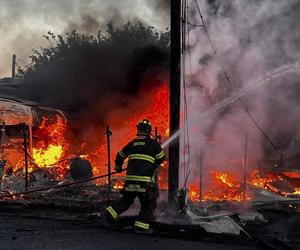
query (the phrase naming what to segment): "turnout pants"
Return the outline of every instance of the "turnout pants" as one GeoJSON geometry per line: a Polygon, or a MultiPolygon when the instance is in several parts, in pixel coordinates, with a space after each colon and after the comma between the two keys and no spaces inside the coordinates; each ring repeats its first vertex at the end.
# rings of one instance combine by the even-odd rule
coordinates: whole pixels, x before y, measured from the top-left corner
{"type": "Polygon", "coordinates": [[[117,220],[120,214],[127,210],[134,201],[137,196],[139,200],[141,205],[139,214],[137,219],[134,225],[137,228],[147,230],[150,228],[150,222],[153,218],[153,213],[157,206],[158,191],[158,187],[150,187],[144,192],[135,192],[122,190],[122,197],[110,206],[106,208],[106,214],[113,220],[117,220]]]}

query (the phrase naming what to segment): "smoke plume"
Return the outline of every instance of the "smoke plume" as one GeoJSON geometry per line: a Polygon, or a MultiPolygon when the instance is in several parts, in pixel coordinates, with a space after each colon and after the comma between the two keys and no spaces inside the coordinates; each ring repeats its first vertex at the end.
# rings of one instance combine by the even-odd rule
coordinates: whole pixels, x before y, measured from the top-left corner
{"type": "MultiPolygon", "coordinates": [[[[190,52],[186,52],[187,62],[186,71],[189,118],[196,117],[209,108],[231,94],[233,90],[238,89],[282,65],[299,60],[300,56],[300,31],[298,27],[300,6],[299,1],[288,0],[278,1],[265,0],[245,1],[240,0],[230,1],[213,0],[209,1],[198,1],[210,38],[217,52],[216,54],[210,43],[204,28],[199,26],[189,26],[190,31],[186,38],[190,52]],[[225,71],[230,80],[229,84],[223,71],[225,71]],[[189,57],[191,61],[191,69],[189,65],[189,57]]],[[[189,132],[191,153],[190,165],[194,182],[199,175],[200,151],[204,152],[204,161],[205,175],[209,176],[209,170],[231,171],[243,175],[243,158],[245,143],[247,139],[248,145],[249,168],[257,168],[265,165],[264,160],[279,160],[279,155],[258,129],[243,108],[240,102],[236,101],[217,114],[211,114],[208,118],[193,123],[189,132]]],[[[293,160],[299,153],[299,143],[300,131],[298,125],[300,121],[299,74],[293,73],[277,78],[267,85],[251,90],[241,98],[245,107],[251,114],[259,126],[276,145],[282,151],[288,156],[294,168],[300,167],[293,164],[293,160]]],[[[187,21],[191,24],[202,24],[198,10],[194,0],[188,0],[189,9],[187,21]]],[[[187,135],[184,142],[187,143],[187,135]]]]}
{"type": "MultiPolygon", "coordinates": [[[[40,105],[63,110],[70,116],[70,128],[74,127],[70,134],[73,146],[82,146],[82,141],[88,142],[83,150],[94,150],[105,137],[96,137],[108,123],[114,130],[119,129],[131,118],[135,116],[137,110],[141,111],[150,104],[155,90],[164,83],[168,82],[169,51],[168,46],[169,42],[168,33],[155,37],[155,31],[137,22],[118,27],[108,25],[109,34],[106,38],[90,39],[86,35],[84,39],[77,32],[71,32],[64,41],[49,49],[45,49],[35,54],[37,62],[32,68],[27,69],[21,85],[13,94],[19,97],[36,102],[40,105]],[[52,56],[48,60],[48,54],[52,56]],[[65,41],[69,41],[67,46],[65,41]]],[[[53,37],[50,32],[47,37],[53,37]]]]}

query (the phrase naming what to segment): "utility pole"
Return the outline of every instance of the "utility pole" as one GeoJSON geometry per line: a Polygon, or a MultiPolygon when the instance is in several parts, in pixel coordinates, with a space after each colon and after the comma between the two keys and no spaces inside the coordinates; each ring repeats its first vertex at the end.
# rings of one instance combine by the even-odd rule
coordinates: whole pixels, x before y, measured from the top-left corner
{"type": "MultiPolygon", "coordinates": [[[[179,128],[180,122],[180,79],[181,73],[180,69],[181,55],[181,0],[172,0],[171,3],[171,56],[170,79],[170,135],[174,134],[179,128]]],[[[168,189],[168,200],[171,205],[174,201],[174,195],[179,186],[179,140],[176,140],[170,144],[169,149],[168,189]]]]}
{"type": "Polygon", "coordinates": [[[16,77],[15,76],[16,68],[16,56],[17,55],[13,54],[12,61],[12,78],[16,77]]]}

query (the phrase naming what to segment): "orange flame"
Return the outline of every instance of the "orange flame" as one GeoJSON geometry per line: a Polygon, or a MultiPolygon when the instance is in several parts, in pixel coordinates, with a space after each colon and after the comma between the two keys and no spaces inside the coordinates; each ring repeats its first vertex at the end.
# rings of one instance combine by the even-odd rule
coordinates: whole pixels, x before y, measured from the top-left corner
{"type": "MultiPolygon", "coordinates": [[[[128,134],[122,138],[119,139],[118,146],[116,150],[112,149],[111,152],[113,158],[119,150],[131,140],[135,137],[136,133],[136,125],[138,121],[144,118],[148,119],[152,122],[153,126],[157,127],[162,140],[163,140],[169,136],[169,88],[168,84],[163,84],[154,92],[153,96],[149,105],[142,113],[138,109],[135,114],[133,113],[131,119],[126,123],[126,127],[129,127],[130,129],[128,134]]],[[[167,162],[162,164],[159,178],[159,182],[160,188],[167,188],[167,162]]],[[[106,145],[102,145],[100,149],[106,157],[107,152],[106,149],[106,145]]],[[[103,160],[103,166],[107,162],[105,157],[103,160]]]]}
{"type": "MultiPolygon", "coordinates": [[[[243,186],[235,179],[233,175],[226,173],[218,171],[212,171],[210,172],[209,191],[202,194],[202,201],[208,201],[206,200],[215,201],[236,201],[249,200],[250,196],[245,194],[243,186]]],[[[194,183],[189,185],[190,195],[191,201],[199,201],[200,197],[199,196],[199,184],[194,183]]]]}
{"type": "MultiPolygon", "coordinates": [[[[202,195],[202,201],[210,200],[213,201],[219,201],[223,200],[230,201],[240,201],[254,199],[249,194],[245,195],[245,188],[241,183],[241,181],[232,174],[216,171],[211,171],[211,177],[208,186],[208,191],[202,195]]],[[[281,181],[285,179],[281,175],[272,173],[268,173],[263,177],[259,174],[259,170],[255,169],[251,173],[247,184],[253,185],[274,192],[281,194],[282,196],[295,195],[300,195],[300,187],[296,187],[293,193],[289,193],[279,190],[271,184],[276,181],[281,181]]],[[[199,201],[199,184],[195,183],[189,184],[190,196],[191,201],[199,201]]]]}
{"type": "Polygon", "coordinates": [[[259,170],[255,169],[251,174],[250,179],[250,184],[252,184],[252,185],[264,188],[268,187],[268,184],[273,182],[277,180],[283,180],[283,178],[279,175],[272,174],[268,174],[264,177],[261,177],[259,174],[259,170]]]}
{"type": "MultiPolygon", "coordinates": [[[[113,134],[111,138],[112,144],[111,150],[112,170],[113,172],[113,161],[115,156],[119,150],[135,137],[136,133],[136,125],[138,121],[144,118],[148,119],[152,122],[153,128],[155,125],[158,129],[158,132],[161,136],[163,140],[168,137],[169,117],[169,87],[167,83],[161,85],[156,89],[155,89],[148,94],[147,97],[150,100],[146,107],[144,105],[141,113],[141,109],[131,110],[130,116],[126,122],[122,121],[122,129],[129,130],[127,133],[122,133],[122,136],[116,138],[113,124],[111,125],[113,134]]],[[[98,145],[97,149],[92,152],[84,152],[84,158],[88,160],[92,163],[93,167],[93,171],[94,175],[101,175],[107,173],[107,146],[105,140],[103,140],[103,143],[98,145]]],[[[160,183],[164,186],[166,186],[162,183],[167,183],[166,168],[162,168],[165,170],[161,174],[160,183]]],[[[103,131],[99,131],[99,135],[95,135],[101,139],[101,134],[104,135],[103,131]]],[[[124,175],[125,173],[115,175],[116,177],[124,175]]],[[[100,180],[102,184],[106,180],[100,180]]]]}
{"type": "Polygon", "coordinates": [[[232,178],[233,177],[231,177],[226,173],[219,172],[215,171],[211,171],[211,175],[212,174],[214,179],[218,180],[222,183],[228,186],[229,187],[233,187],[234,185],[232,178]]]}
{"type": "MultiPolygon", "coordinates": [[[[71,142],[66,139],[66,134],[68,130],[67,123],[60,116],[43,118],[42,122],[36,134],[38,141],[33,146],[32,156],[37,166],[41,168],[50,168],[68,155],[71,142]]],[[[123,125],[130,128],[128,133],[124,136],[118,139],[116,147],[111,149],[111,155],[113,159],[117,152],[129,141],[133,139],[136,133],[136,123],[143,118],[147,118],[151,120],[154,125],[158,127],[158,130],[162,137],[162,141],[169,136],[169,88],[166,83],[154,91],[151,95],[151,101],[147,107],[141,112],[137,110],[133,112],[131,118],[123,125]]],[[[202,200],[223,201],[240,201],[252,199],[250,195],[244,193],[246,188],[241,184],[242,182],[238,177],[231,173],[227,173],[218,171],[210,171],[210,179],[205,187],[206,191],[202,195],[202,200]]],[[[95,175],[105,174],[108,168],[104,166],[107,162],[107,150],[105,142],[98,146],[97,152],[84,152],[83,158],[90,160],[93,166],[93,171],[95,175]]],[[[267,189],[274,192],[280,192],[271,185],[272,182],[283,180],[282,176],[275,174],[268,174],[261,176],[258,170],[254,170],[249,177],[248,184],[267,189]]],[[[165,161],[160,169],[159,180],[159,185],[161,189],[167,189],[168,185],[168,165],[165,161]]],[[[189,194],[192,201],[199,201],[199,182],[189,184],[189,194]]],[[[66,165],[58,164],[60,168],[56,168],[55,171],[61,171],[59,176],[63,176],[67,171],[66,165]]],[[[121,189],[123,186],[123,181],[118,179],[114,181],[113,189],[121,189]]],[[[300,195],[300,187],[294,190],[294,195],[300,195]]],[[[292,176],[296,178],[299,176],[292,176]]]]}
{"type": "MultiPolygon", "coordinates": [[[[61,116],[56,116],[54,117],[43,117],[42,121],[39,127],[34,129],[34,141],[32,151],[32,159],[34,163],[30,166],[30,170],[37,168],[46,168],[50,170],[54,165],[58,165],[55,171],[62,171],[59,174],[60,177],[67,172],[67,164],[63,164],[60,162],[70,154],[69,150],[72,142],[67,139],[68,125],[61,116]]],[[[123,126],[129,128],[129,133],[119,138],[116,146],[111,148],[111,156],[113,160],[117,152],[129,141],[133,139],[136,133],[136,123],[143,118],[147,118],[151,120],[153,125],[158,127],[158,131],[162,138],[162,140],[168,136],[169,130],[169,88],[168,84],[163,84],[149,93],[147,98],[151,101],[144,107],[142,113],[139,109],[132,111],[131,116],[126,122],[123,122],[123,126]]],[[[102,142],[94,152],[87,152],[83,151],[81,157],[87,159],[92,163],[94,175],[99,175],[107,173],[107,167],[104,166],[107,164],[107,148],[104,136],[102,142]]],[[[163,178],[160,178],[160,183],[165,186],[167,175],[168,174],[162,173],[163,178]]],[[[104,131],[99,131],[99,134],[94,135],[100,138],[104,131]]],[[[167,168],[166,163],[164,163],[164,172],[166,172],[167,168]]],[[[116,184],[116,188],[122,187],[120,183],[116,184]]],[[[113,169],[113,161],[112,163],[112,171],[113,169]]]]}
{"type": "Polygon", "coordinates": [[[63,154],[63,147],[60,145],[54,145],[50,144],[46,149],[38,148],[33,148],[33,157],[35,162],[38,166],[42,168],[46,167],[50,167],[53,163],[54,164],[60,160],[63,154]]]}
{"type": "Polygon", "coordinates": [[[65,138],[65,134],[67,130],[67,125],[64,121],[60,116],[56,116],[54,120],[43,117],[42,122],[37,133],[41,138],[34,146],[32,150],[32,156],[35,163],[41,168],[49,167],[54,164],[61,160],[65,154],[66,150],[68,149],[69,145],[65,138]]]}
{"type": "Polygon", "coordinates": [[[294,192],[292,193],[295,195],[300,195],[300,186],[299,188],[295,188],[294,192]]]}
{"type": "Polygon", "coordinates": [[[124,185],[124,181],[120,180],[114,180],[113,190],[114,189],[121,190],[122,189],[124,185]]]}

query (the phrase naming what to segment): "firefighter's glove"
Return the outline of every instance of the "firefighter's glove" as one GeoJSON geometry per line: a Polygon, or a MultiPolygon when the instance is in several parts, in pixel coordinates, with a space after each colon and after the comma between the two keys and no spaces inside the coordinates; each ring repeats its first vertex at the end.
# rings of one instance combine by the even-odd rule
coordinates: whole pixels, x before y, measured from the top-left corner
{"type": "Polygon", "coordinates": [[[115,165],[115,168],[114,166],[115,171],[119,173],[122,172],[122,167],[120,166],[115,165]]]}

